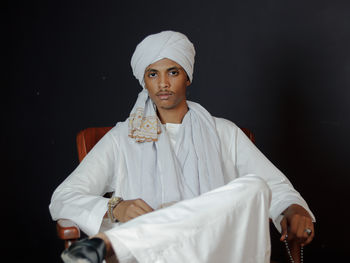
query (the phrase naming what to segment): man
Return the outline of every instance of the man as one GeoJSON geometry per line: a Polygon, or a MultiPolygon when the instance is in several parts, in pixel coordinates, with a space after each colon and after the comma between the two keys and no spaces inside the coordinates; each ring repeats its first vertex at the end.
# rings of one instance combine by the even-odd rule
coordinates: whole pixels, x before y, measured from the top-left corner
{"type": "Polygon", "coordinates": [[[116,256],[119,262],[269,262],[270,248],[268,222],[269,216],[281,232],[281,240],[288,240],[296,263],[300,247],[309,244],[314,237],[313,216],[306,203],[284,175],[256,148],[237,126],[227,120],[213,117],[201,105],[186,100],[186,90],[192,81],[195,51],[191,42],[180,32],[164,31],[147,37],[137,46],[131,61],[133,72],[143,88],[127,121],[119,123],[101,139],[76,169],[55,191],[51,200],[50,209],[53,219],[68,218],[77,223],[91,238],[76,243],[61,255],[66,262],[78,262],[81,258],[89,262],[100,262],[106,257],[116,256]],[[109,200],[103,197],[104,193],[113,191],[115,196],[109,200]]]}

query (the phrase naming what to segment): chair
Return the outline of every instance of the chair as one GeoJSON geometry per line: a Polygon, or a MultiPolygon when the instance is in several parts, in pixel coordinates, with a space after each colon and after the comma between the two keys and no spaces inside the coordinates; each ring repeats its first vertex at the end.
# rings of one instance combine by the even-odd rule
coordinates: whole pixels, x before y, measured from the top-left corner
{"type": "MultiPolygon", "coordinates": [[[[88,128],[81,131],[77,134],[76,141],[79,160],[80,163],[87,154],[93,147],[112,127],[94,127],[92,128],[88,128]]],[[[57,229],[58,237],[63,240],[65,244],[65,248],[69,247],[72,243],[79,239],[81,235],[79,227],[75,223],[70,220],[66,219],[59,219],[57,222],[57,229]]],[[[248,137],[255,144],[255,139],[253,133],[249,130],[243,127],[242,130],[248,137]]]]}

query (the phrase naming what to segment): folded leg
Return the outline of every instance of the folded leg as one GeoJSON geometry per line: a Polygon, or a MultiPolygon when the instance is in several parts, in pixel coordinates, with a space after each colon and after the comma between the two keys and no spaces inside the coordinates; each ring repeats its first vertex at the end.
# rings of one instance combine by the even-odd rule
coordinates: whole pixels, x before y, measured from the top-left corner
{"type": "Polygon", "coordinates": [[[263,180],[256,176],[249,175],[235,180],[224,186],[189,200],[185,200],[174,205],[139,217],[110,230],[105,233],[110,240],[120,262],[204,262],[270,262],[269,208],[271,196],[269,188],[263,180]]]}

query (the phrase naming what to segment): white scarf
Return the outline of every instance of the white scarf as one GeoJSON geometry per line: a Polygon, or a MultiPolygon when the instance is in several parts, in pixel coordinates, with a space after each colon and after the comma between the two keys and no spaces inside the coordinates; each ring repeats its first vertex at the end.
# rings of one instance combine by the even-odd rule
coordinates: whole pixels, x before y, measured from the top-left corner
{"type": "Polygon", "coordinates": [[[183,34],[171,31],[166,31],[146,37],[138,46],[133,55],[131,63],[134,74],[139,80],[143,88],[130,114],[128,121],[128,135],[137,143],[129,143],[126,150],[128,155],[133,157],[127,160],[129,169],[128,174],[128,184],[130,196],[138,196],[143,199],[155,209],[162,204],[191,198],[223,185],[224,180],[219,139],[217,133],[214,118],[203,107],[196,103],[187,101],[189,110],[183,119],[181,127],[177,136],[175,148],[171,147],[170,140],[164,128],[160,123],[156,113],[155,107],[144,87],[143,77],[146,67],[160,59],[165,58],[171,59],[182,66],[192,82],[192,77],[195,51],[193,45],[183,34]],[[132,154],[138,152],[142,154],[132,154]]]}
{"type": "MultiPolygon", "coordinates": [[[[176,137],[176,142],[175,147],[172,147],[169,137],[164,127],[160,126],[161,131],[156,141],[146,142],[140,143],[131,138],[121,141],[121,146],[124,152],[128,175],[127,183],[123,187],[124,199],[140,198],[144,200],[155,209],[165,204],[191,198],[221,186],[224,185],[224,179],[222,167],[222,157],[219,137],[218,137],[214,119],[201,105],[187,100],[189,110],[184,117],[181,125],[176,137]]],[[[121,132],[125,134],[129,131],[127,123],[120,123],[122,129],[121,132]]]]}

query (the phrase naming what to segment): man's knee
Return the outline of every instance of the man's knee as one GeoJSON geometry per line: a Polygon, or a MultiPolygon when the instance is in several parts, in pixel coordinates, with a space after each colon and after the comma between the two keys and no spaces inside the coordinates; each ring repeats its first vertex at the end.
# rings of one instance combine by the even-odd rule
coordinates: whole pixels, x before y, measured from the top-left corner
{"type": "Polygon", "coordinates": [[[265,197],[268,202],[269,203],[270,203],[272,194],[270,188],[265,180],[258,176],[254,176],[254,183],[253,183],[256,193],[257,194],[261,194],[265,197]]]}
{"type": "Polygon", "coordinates": [[[248,175],[240,178],[243,180],[244,180],[247,185],[248,189],[251,191],[252,195],[264,195],[269,201],[271,198],[271,191],[268,185],[264,179],[256,175],[248,175]]]}

